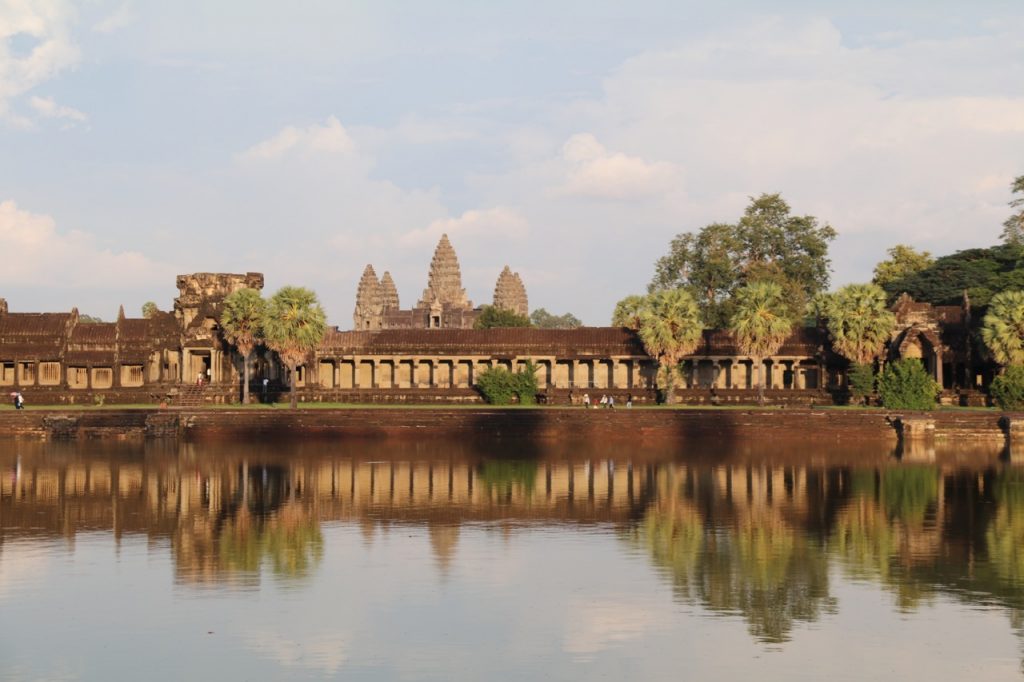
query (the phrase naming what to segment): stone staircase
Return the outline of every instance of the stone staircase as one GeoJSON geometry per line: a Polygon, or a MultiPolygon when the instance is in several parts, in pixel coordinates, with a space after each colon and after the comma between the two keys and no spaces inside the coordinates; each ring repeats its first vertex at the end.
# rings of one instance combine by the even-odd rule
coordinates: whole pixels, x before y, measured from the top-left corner
{"type": "Polygon", "coordinates": [[[203,406],[203,396],[206,385],[189,384],[181,388],[173,405],[180,408],[194,408],[203,406]]]}

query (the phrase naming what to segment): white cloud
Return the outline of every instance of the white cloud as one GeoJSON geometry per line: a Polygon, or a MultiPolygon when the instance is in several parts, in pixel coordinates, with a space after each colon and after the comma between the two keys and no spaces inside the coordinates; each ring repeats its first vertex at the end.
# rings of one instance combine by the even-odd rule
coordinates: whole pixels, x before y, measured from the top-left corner
{"type": "Polygon", "coordinates": [[[330,116],[323,125],[313,124],[304,128],[287,126],[274,136],[251,147],[240,155],[242,159],[249,160],[272,160],[294,152],[305,153],[345,154],[354,151],[354,145],[351,137],[336,117],[330,116]]]}
{"type": "Polygon", "coordinates": [[[71,39],[70,28],[75,15],[74,10],[67,4],[58,0],[40,0],[36,2],[14,2],[8,0],[0,2],[0,117],[17,126],[28,127],[31,121],[11,110],[12,103],[20,96],[77,64],[80,58],[79,50],[71,39]]]}
{"type": "Polygon", "coordinates": [[[453,239],[457,236],[475,235],[484,236],[489,240],[494,238],[517,239],[527,235],[529,227],[525,219],[515,211],[504,207],[496,207],[483,210],[468,210],[458,217],[452,217],[434,220],[427,227],[409,231],[399,237],[399,243],[404,246],[431,245],[435,244],[443,234],[448,234],[453,239]]]}
{"type": "Polygon", "coordinates": [[[557,191],[565,194],[599,199],[636,200],[661,194],[671,189],[678,181],[678,173],[672,164],[664,162],[648,162],[641,158],[618,153],[610,153],[591,133],[580,133],[572,136],[563,146],[562,156],[569,166],[566,183],[557,191]]]}
{"type": "Polygon", "coordinates": [[[173,281],[174,269],[155,262],[138,252],[109,250],[98,245],[93,235],[82,231],[59,232],[52,217],[19,209],[13,200],[0,201],[0,253],[11,254],[0,271],[0,284],[7,286],[31,286],[48,287],[71,286],[81,289],[112,287],[127,288],[135,285],[173,281]]]}
{"type": "Polygon", "coordinates": [[[93,25],[93,30],[99,33],[106,34],[112,33],[128,26],[135,21],[135,13],[131,2],[123,2],[116,10],[93,25]]]}
{"type": "Polygon", "coordinates": [[[29,98],[29,105],[41,116],[46,118],[63,119],[73,122],[83,122],[87,120],[87,116],[82,112],[76,109],[70,107],[59,105],[51,98],[46,98],[35,96],[29,98]]]}

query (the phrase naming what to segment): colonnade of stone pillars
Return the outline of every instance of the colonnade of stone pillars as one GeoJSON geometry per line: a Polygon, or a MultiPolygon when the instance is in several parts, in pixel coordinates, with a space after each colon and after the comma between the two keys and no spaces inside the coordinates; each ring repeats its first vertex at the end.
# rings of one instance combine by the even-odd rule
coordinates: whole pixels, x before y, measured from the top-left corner
{"type": "MultiPolygon", "coordinates": [[[[685,359],[684,378],[688,388],[745,389],[755,388],[758,384],[758,372],[756,361],[749,357],[722,357],[709,356],[685,359]]],[[[821,387],[824,373],[823,367],[815,358],[797,357],[770,357],[762,360],[762,371],[766,388],[800,390],[821,387]]]]}
{"type": "Polygon", "coordinates": [[[400,356],[352,356],[340,358],[320,358],[317,370],[320,385],[327,388],[355,389],[464,388],[473,386],[479,373],[494,367],[503,367],[511,371],[521,371],[531,359],[536,367],[539,388],[641,389],[651,387],[653,379],[652,362],[646,358],[624,357],[584,359],[561,359],[549,356],[499,358],[475,356],[436,357],[400,356]]]}

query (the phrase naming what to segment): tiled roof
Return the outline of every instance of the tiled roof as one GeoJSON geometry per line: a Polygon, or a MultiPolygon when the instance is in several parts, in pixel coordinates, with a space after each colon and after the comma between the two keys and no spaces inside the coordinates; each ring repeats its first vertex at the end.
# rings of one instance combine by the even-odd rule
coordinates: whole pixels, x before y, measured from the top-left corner
{"type": "Polygon", "coordinates": [[[0,341],[13,340],[17,338],[43,337],[47,339],[64,335],[71,315],[70,313],[9,313],[0,317],[0,341]]]}
{"type": "Polygon", "coordinates": [[[83,323],[79,322],[73,329],[69,343],[73,345],[81,344],[92,345],[96,344],[111,345],[116,344],[117,332],[117,327],[116,323],[83,323]]]}
{"type": "Polygon", "coordinates": [[[589,356],[594,355],[644,355],[643,346],[635,333],[627,329],[610,327],[585,327],[572,329],[498,328],[477,330],[467,329],[446,329],[355,331],[342,332],[329,329],[321,346],[321,351],[347,354],[400,354],[535,355],[589,356]]]}
{"type": "Polygon", "coordinates": [[[66,363],[69,365],[86,364],[105,365],[113,365],[115,356],[115,352],[111,350],[69,350],[66,355],[66,363]]]}

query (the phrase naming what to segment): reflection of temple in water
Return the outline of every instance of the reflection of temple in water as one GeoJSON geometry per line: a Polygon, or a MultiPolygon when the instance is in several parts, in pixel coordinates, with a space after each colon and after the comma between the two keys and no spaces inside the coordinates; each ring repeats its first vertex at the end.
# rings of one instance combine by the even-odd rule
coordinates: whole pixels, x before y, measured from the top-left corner
{"type": "Polygon", "coordinates": [[[337,522],[351,523],[366,544],[398,527],[423,529],[441,577],[458,565],[464,523],[479,522],[507,533],[553,523],[603,524],[616,530],[623,541],[643,549],[669,582],[677,598],[714,611],[742,616],[756,639],[783,642],[796,624],[814,621],[838,607],[828,584],[830,565],[885,586],[900,607],[913,609],[930,594],[941,592],[969,601],[982,593],[1020,614],[1024,597],[1024,475],[1013,467],[880,461],[866,467],[797,464],[774,466],[730,459],[718,464],[654,457],[588,456],[562,452],[535,459],[488,457],[468,451],[406,453],[398,459],[355,448],[330,455],[303,453],[280,456],[238,448],[214,455],[186,444],[163,451],[160,445],[98,457],[75,445],[19,445],[24,454],[0,453],[0,544],[23,536],[56,535],[73,541],[79,532],[104,530],[116,536],[141,535],[171,548],[178,582],[194,585],[228,581],[237,586],[258,585],[264,572],[289,581],[315,571],[323,551],[322,526],[337,522]]]}

